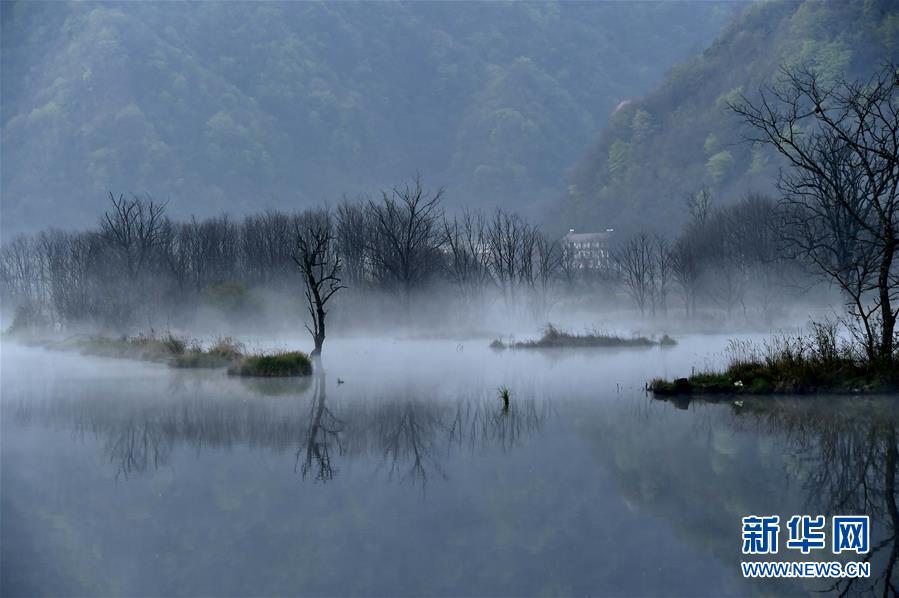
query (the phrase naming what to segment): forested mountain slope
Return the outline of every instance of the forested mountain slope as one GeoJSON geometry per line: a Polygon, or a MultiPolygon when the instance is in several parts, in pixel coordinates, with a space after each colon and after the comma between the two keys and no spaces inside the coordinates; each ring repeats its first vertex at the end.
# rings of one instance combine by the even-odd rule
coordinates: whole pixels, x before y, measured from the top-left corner
{"type": "Polygon", "coordinates": [[[504,203],[521,209],[561,194],[566,171],[583,153],[618,102],[650,89],[673,63],[706,46],[741,6],[704,3],[390,3],[158,2],[98,3],[2,2],[2,231],[48,226],[77,226],[93,223],[111,191],[147,193],[170,202],[169,211],[178,216],[308,204],[389,185],[420,172],[429,184],[450,186],[450,200],[470,204],[504,203]]]}
{"type": "Polygon", "coordinates": [[[563,201],[564,209],[555,211],[557,228],[572,226],[598,228],[613,227],[625,233],[642,228],[676,233],[687,217],[685,195],[708,185],[719,203],[727,203],[751,190],[772,191],[780,164],[777,156],[747,144],[741,122],[728,108],[728,102],[743,94],[752,99],[761,85],[775,79],[781,66],[809,65],[830,77],[865,78],[888,61],[899,61],[899,3],[886,0],[867,0],[863,2],[808,2],[770,2],[751,5],[704,52],[675,67],[660,86],[641,99],[621,106],[574,173],[563,201]]]}

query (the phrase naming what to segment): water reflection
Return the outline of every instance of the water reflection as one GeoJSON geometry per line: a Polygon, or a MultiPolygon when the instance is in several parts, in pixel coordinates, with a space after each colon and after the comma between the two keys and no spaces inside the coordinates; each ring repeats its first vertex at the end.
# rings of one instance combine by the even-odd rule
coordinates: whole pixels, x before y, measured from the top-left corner
{"type": "Polygon", "coordinates": [[[791,458],[790,467],[805,492],[807,513],[823,513],[828,515],[869,514],[874,532],[871,551],[862,560],[872,563],[872,576],[868,579],[849,579],[836,581],[828,589],[843,595],[850,593],[869,593],[886,596],[899,594],[899,572],[896,567],[899,556],[899,514],[896,482],[899,448],[896,430],[899,423],[894,401],[888,397],[880,401],[852,397],[847,399],[825,399],[826,405],[805,400],[782,401],[762,412],[744,414],[734,420],[736,426],[782,435],[791,458]]]}
{"type": "Polygon", "coordinates": [[[202,376],[174,376],[164,394],[152,396],[138,388],[132,396],[87,395],[75,390],[65,398],[11,401],[7,406],[15,424],[70,428],[76,440],[90,435],[100,441],[117,479],[158,469],[168,464],[176,444],[188,445],[198,453],[205,448],[229,448],[239,445],[295,452],[294,470],[305,479],[326,483],[338,476],[341,459],[378,458],[377,469],[386,472],[387,479],[425,485],[431,475],[447,479],[442,463],[452,451],[511,450],[527,436],[539,431],[552,412],[551,402],[521,396],[506,410],[488,389],[473,390],[452,400],[439,396],[426,398],[411,389],[388,396],[358,397],[333,401],[328,399],[328,377],[322,370],[309,380],[258,380],[237,386],[234,381],[202,376]]]}
{"type": "MultiPolygon", "coordinates": [[[[330,452],[332,443],[342,453],[344,447],[341,442],[342,422],[326,407],[326,376],[323,370],[317,370],[315,376],[315,388],[311,408],[311,412],[305,445],[305,459],[302,464],[301,470],[304,480],[315,462],[317,464],[315,479],[323,482],[333,479],[334,470],[331,464],[330,452]]],[[[296,463],[300,463],[302,449],[298,449],[296,455],[296,463]]]]}
{"type": "Polygon", "coordinates": [[[564,361],[558,369],[544,369],[529,355],[488,357],[467,376],[448,374],[363,376],[382,366],[331,367],[349,382],[339,385],[334,374],[301,380],[234,380],[221,375],[138,366],[105,377],[79,368],[52,379],[36,376],[3,377],[3,541],[0,546],[9,594],[368,595],[796,595],[822,591],[855,595],[888,595],[896,589],[896,474],[898,414],[893,399],[778,400],[764,410],[698,403],[675,406],[606,384],[620,363],[564,361]],[[748,514],[869,514],[872,518],[872,578],[851,583],[744,579],[740,574],[739,518],[748,514]],[[505,381],[515,385],[507,412],[495,388],[505,381]],[[503,366],[502,378],[487,376],[503,366]]]}

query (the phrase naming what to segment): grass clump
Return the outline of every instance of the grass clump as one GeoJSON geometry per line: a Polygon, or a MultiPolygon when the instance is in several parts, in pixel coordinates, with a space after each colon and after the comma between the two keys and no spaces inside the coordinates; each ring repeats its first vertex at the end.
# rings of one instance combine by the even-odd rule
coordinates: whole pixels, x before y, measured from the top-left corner
{"type": "Polygon", "coordinates": [[[182,338],[174,336],[171,332],[167,332],[164,336],[159,339],[165,349],[173,355],[180,355],[184,353],[187,347],[187,342],[182,338]]]}
{"type": "Polygon", "coordinates": [[[196,344],[189,349],[175,356],[170,362],[173,368],[220,368],[227,367],[237,362],[244,356],[244,346],[230,337],[221,337],[207,350],[196,344]]]}
{"type": "Polygon", "coordinates": [[[508,410],[510,405],[511,391],[507,386],[504,385],[498,388],[498,396],[502,402],[504,410],[508,410]]]}
{"type": "Polygon", "coordinates": [[[602,347],[646,347],[656,345],[656,342],[645,337],[624,337],[602,334],[593,331],[582,334],[576,334],[556,328],[553,324],[548,324],[544,330],[543,335],[540,339],[536,340],[516,342],[509,346],[518,349],[569,348],[602,347]]]}
{"type": "Polygon", "coordinates": [[[307,376],[312,373],[312,365],[310,359],[305,353],[297,351],[261,354],[245,356],[227,369],[229,374],[239,376],[274,377],[307,376]]]}
{"type": "Polygon", "coordinates": [[[899,372],[876,367],[863,357],[851,343],[841,340],[835,323],[811,323],[809,333],[794,336],[780,336],[760,347],[746,341],[730,341],[727,351],[727,366],[723,372],[703,372],[670,381],[659,379],[651,381],[647,386],[653,393],[663,396],[690,394],[783,394],[889,392],[899,390],[899,372]]]}
{"type": "Polygon", "coordinates": [[[489,348],[496,350],[504,350],[508,347],[501,339],[495,339],[490,343],[489,348]]]}

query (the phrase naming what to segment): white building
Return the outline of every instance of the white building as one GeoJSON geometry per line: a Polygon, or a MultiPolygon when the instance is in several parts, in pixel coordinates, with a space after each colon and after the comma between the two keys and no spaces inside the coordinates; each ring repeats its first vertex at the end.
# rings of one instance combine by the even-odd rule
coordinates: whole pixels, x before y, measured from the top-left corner
{"type": "Polygon", "coordinates": [[[602,270],[611,268],[611,259],[609,247],[613,229],[608,229],[604,232],[591,232],[577,233],[574,229],[570,229],[569,233],[560,240],[565,259],[570,261],[573,268],[577,270],[602,270]]]}

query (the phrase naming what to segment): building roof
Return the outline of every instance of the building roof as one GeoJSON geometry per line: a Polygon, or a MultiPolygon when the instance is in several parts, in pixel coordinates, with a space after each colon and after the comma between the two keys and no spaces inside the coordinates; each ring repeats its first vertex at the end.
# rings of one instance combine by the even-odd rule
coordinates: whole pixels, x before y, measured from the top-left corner
{"type": "Polygon", "coordinates": [[[567,242],[586,242],[607,241],[611,235],[611,231],[601,232],[593,232],[577,233],[572,230],[562,238],[567,242]]]}

